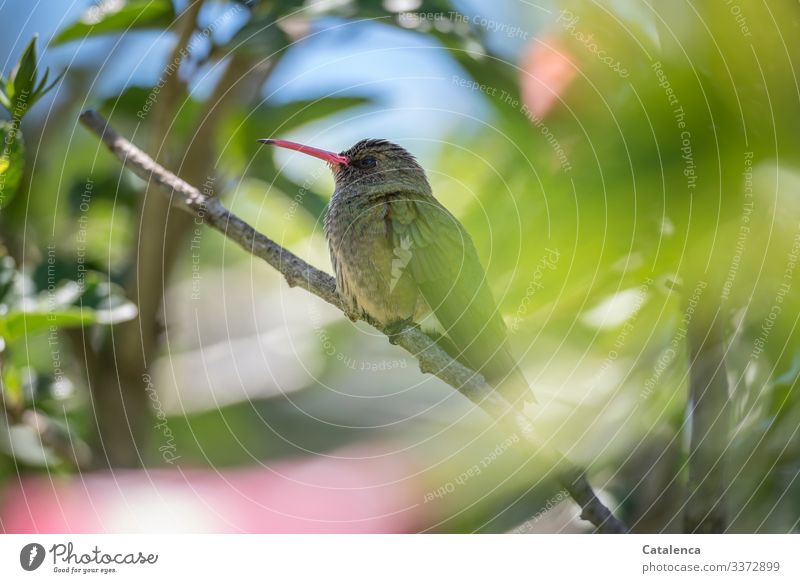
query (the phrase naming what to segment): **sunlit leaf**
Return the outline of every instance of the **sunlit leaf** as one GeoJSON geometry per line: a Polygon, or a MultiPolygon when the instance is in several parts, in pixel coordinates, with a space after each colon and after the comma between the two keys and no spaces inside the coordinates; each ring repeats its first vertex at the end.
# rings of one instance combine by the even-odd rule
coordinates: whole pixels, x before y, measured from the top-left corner
{"type": "Polygon", "coordinates": [[[24,152],[22,136],[17,126],[7,122],[0,122],[0,210],[15,196],[22,178],[24,167],[24,152]]]}
{"type": "Polygon", "coordinates": [[[100,324],[112,325],[131,320],[138,315],[138,309],[131,301],[125,301],[103,308],[97,309],[95,313],[96,322],[100,324]]]}
{"type": "Polygon", "coordinates": [[[0,442],[0,448],[16,459],[30,465],[43,467],[58,464],[58,459],[49,448],[44,447],[41,439],[32,426],[19,424],[11,426],[4,432],[0,432],[5,434],[0,442]]]}
{"type": "Polygon", "coordinates": [[[20,338],[24,335],[29,335],[48,330],[52,327],[58,328],[77,327],[94,323],[97,321],[95,310],[76,308],[63,309],[56,311],[50,311],[46,309],[37,308],[31,311],[13,311],[0,316],[0,335],[10,342],[20,338]]]}
{"type": "Polygon", "coordinates": [[[89,8],[84,14],[81,19],[64,30],[52,41],[51,45],[57,45],[76,40],[98,35],[120,33],[132,30],[150,29],[166,27],[175,19],[174,9],[171,1],[165,0],[139,0],[125,3],[119,0],[105,0],[102,4],[89,8]]]}
{"type": "Polygon", "coordinates": [[[83,310],[90,309],[94,312],[95,322],[99,324],[112,325],[133,319],[139,314],[136,305],[126,298],[122,287],[108,281],[108,276],[97,272],[89,272],[85,278],[81,296],[73,304],[80,305],[83,310]]]}
{"type": "Polygon", "coordinates": [[[0,74],[0,105],[10,111],[12,109],[11,105],[11,101],[6,93],[7,80],[0,74]]]}
{"type": "Polygon", "coordinates": [[[66,69],[60,74],[47,86],[47,82],[49,75],[49,69],[46,69],[44,75],[34,92],[33,96],[33,100],[37,100],[42,96],[46,94],[57,84],[58,84],[65,75],[67,70],[66,69]]]}
{"type": "Polygon", "coordinates": [[[21,376],[18,368],[11,363],[4,364],[2,372],[2,385],[3,397],[12,405],[17,405],[21,403],[24,397],[23,392],[23,385],[21,376]]]}
{"type": "Polygon", "coordinates": [[[8,79],[0,76],[0,105],[7,109],[14,119],[18,123],[28,110],[32,108],[36,101],[53,88],[63,77],[66,71],[62,72],[53,82],[48,85],[49,69],[45,69],[43,77],[37,82],[38,73],[37,68],[37,55],[36,44],[39,36],[34,35],[19,60],[14,66],[8,79]]]}
{"type": "MultiPolygon", "coordinates": [[[[112,325],[135,318],[138,312],[136,306],[125,297],[122,288],[104,281],[101,274],[90,272],[86,274],[83,287],[76,282],[67,280],[45,291],[16,294],[0,305],[0,336],[8,343],[39,332],[61,328],[78,327],[95,324],[112,325]]],[[[13,269],[13,261],[9,259],[0,264],[0,291],[10,289],[16,282],[18,288],[26,288],[19,284],[22,276],[13,269]]]]}
{"type": "Polygon", "coordinates": [[[36,67],[37,63],[37,57],[36,44],[38,39],[38,35],[34,35],[25,50],[22,56],[12,70],[9,80],[6,85],[6,92],[13,105],[15,101],[24,103],[33,95],[37,71],[36,67]]]}

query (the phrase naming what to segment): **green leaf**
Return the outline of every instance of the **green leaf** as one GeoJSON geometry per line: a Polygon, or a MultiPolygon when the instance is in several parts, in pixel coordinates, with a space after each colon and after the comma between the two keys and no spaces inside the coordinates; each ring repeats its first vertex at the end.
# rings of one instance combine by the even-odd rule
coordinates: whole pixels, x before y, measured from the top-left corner
{"type": "Polygon", "coordinates": [[[174,9],[171,0],[134,0],[117,7],[118,3],[107,1],[86,11],[79,21],[65,29],[51,42],[53,46],[76,40],[99,35],[121,33],[136,29],[155,29],[165,27],[172,23],[175,17],[174,9]]]}
{"type": "Polygon", "coordinates": [[[0,316],[0,335],[8,342],[12,342],[24,336],[51,329],[51,327],[59,328],[78,327],[95,323],[97,319],[95,311],[91,309],[67,308],[51,311],[37,307],[29,311],[13,311],[0,316]]]}
{"type": "Polygon", "coordinates": [[[22,379],[18,368],[9,362],[4,365],[2,372],[2,388],[3,396],[7,401],[7,403],[16,406],[22,403],[24,399],[22,379]]]}
{"type": "Polygon", "coordinates": [[[66,73],[66,68],[62,73],[55,78],[51,84],[46,86],[46,84],[49,74],[49,69],[45,69],[45,74],[43,78],[36,89],[34,93],[34,101],[47,93],[64,77],[66,73]]]}
{"type": "Polygon", "coordinates": [[[91,271],[86,274],[83,287],[78,289],[80,293],[76,296],[70,291],[76,282],[68,282],[62,285],[64,291],[60,295],[63,301],[72,301],[72,306],[79,305],[84,311],[92,310],[94,315],[95,323],[105,325],[114,325],[134,318],[139,314],[136,305],[126,298],[122,287],[109,281],[106,274],[91,271]]]}
{"type": "Polygon", "coordinates": [[[87,272],[82,288],[76,281],[62,280],[58,285],[36,293],[13,296],[7,292],[15,283],[19,284],[21,276],[14,268],[13,260],[4,258],[0,263],[0,288],[5,288],[5,295],[12,296],[0,303],[0,338],[9,343],[26,336],[47,330],[70,327],[79,327],[93,324],[112,325],[135,318],[137,314],[137,307],[124,296],[124,291],[120,286],[106,282],[101,274],[94,272],[87,272]]]}
{"type": "Polygon", "coordinates": [[[37,57],[36,44],[38,39],[38,35],[34,35],[25,50],[22,56],[12,70],[8,83],[6,85],[6,92],[15,108],[20,100],[26,106],[34,91],[34,87],[37,74],[37,57]]]}
{"type": "Polygon", "coordinates": [[[271,56],[285,49],[290,43],[288,36],[277,24],[273,10],[256,13],[233,37],[229,42],[218,48],[217,53],[223,55],[233,51],[263,58],[267,56],[271,56]]]}
{"type": "Polygon", "coordinates": [[[7,80],[0,74],[0,104],[5,108],[10,111],[11,109],[11,102],[8,96],[5,91],[5,88],[7,84],[7,80]]]}
{"type": "Polygon", "coordinates": [[[48,87],[47,82],[49,75],[49,69],[45,69],[44,77],[37,83],[37,55],[36,44],[39,36],[34,35],[25,50],[22,56],[12,70],[10,77],[6,79],[0,75],[0,103],[18,122],[37,100],[53,88],[57,82],[63,78],[65,71],[52,83],[48,87]]]}
{"type": "Polygon", "coordinates": [[[3,256],[0,260],[0,302],[4,301],[8,292],[11,288],[14,282],[16,275],[16,265],[14,259],[9,256],[3,256]]]}
{"type": "Polygon", "coordinates": [[[21,131],[16,126],[8,122],[0,122],[0,210],[15,196],[22,178],[24,167],[24,150],[21,131]]]}

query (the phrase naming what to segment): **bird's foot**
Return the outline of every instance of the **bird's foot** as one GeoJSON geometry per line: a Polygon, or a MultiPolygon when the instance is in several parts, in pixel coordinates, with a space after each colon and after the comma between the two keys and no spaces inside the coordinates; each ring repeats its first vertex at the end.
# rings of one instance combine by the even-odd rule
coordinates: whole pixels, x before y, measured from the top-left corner
{"type": "Polygon", "coordinates": [[[399,336],[404,330],[410,326],[416,326],[413,321],[413,317],[409,317],[404,319],[393,322],[389,324],[385,327],[385,332],[387,335],[391,344],[396,345],[398,341],[399,336]]]}

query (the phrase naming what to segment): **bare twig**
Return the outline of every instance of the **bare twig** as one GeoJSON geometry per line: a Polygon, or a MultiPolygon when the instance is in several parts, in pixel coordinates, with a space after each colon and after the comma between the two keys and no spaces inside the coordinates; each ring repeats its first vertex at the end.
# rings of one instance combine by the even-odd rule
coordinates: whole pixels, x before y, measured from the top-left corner
{"type": "MultiPolygon", "coordinates": [[[[219,231],[253,255],[262,259],[281,273],[289,285],[303,288],[346,313],[346,309],[336,291],[334,278],[314,267],[256,230],[224,207],[217,198],[208,197],[195,187],[165,169],[146,154],[116,133],[103,117],[89,109],[81,115],[81,123],[96,135],[124,165],[144,180],[160,185],[170,197],[173,203],[219,231]]],[[[391,334],[392,341],[412,354],[419,362],[421,372],[433,374],[460,392],[498,421],[512,421],[516,429],[528,442],[540,448],[542,443],[536,437],[530,420],[523,414],[513,409],[506,400],[493,390],[481,375],[453,359],[430,338],[416,327],[409,326],[398,333],[391,334]]],[[[576,468],[561,455],[546,451],[553,460],[553,465],[562,484],[582,509],[581,517],[595,525],[598,532],[609,533],[626,532],[626,528],[597,497],[586,479],[585,472],[576,468]]],[[[376,322],[366,321],[388,335],[388,331],[376,322]]]]}

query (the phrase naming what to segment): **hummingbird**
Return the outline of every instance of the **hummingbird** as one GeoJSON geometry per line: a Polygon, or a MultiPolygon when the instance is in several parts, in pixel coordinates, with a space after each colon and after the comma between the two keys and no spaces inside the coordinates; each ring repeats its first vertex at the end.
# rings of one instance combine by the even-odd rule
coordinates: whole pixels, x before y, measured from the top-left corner
{"type": "Polygon", "coordinates": [[[352,318],[366,315],[392,333],[414,324],[430,335],[456,360],[478,372],[513,405],[535,400],[527,382],[510,350],[507,329],[490,290],[473,241],[464,227],[434,196],[425,172],[413,155],[401,146],[383,139],[363,139],[349,149],[337,153],[285,140],[263,139],[258,142],[300,152],[326,161],[334,174],[335,189],[326,213],[324,224],[338,292],[352,318]]]}

